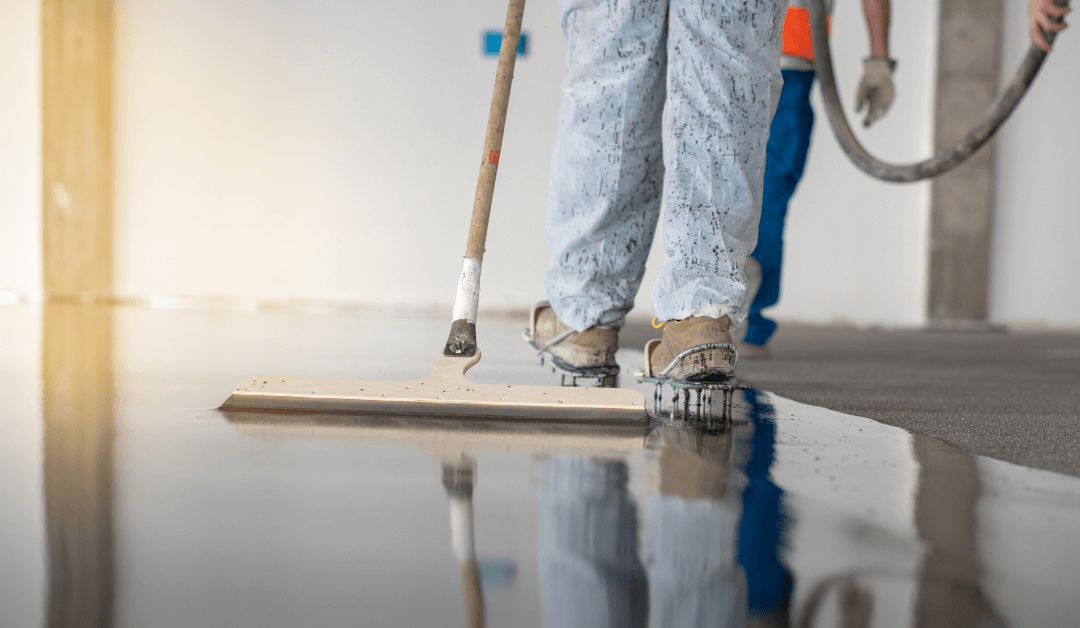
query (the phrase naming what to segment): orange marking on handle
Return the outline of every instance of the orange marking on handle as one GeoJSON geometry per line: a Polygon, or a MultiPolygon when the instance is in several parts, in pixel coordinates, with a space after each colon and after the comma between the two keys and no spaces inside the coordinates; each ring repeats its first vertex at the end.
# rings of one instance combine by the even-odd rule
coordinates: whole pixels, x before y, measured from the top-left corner
{"type": "Polygon", "coordinates": [[[499,162],[501,150],[490,150],[488,157],[488,162],[492,164],[497,166],[499,162]]]}

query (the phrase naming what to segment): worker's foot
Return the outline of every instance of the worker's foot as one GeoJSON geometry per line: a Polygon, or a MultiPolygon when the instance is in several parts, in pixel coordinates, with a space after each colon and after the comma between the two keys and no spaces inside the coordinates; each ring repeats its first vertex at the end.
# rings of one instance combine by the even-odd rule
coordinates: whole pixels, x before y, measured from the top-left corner
{"type": "Polygon", "coordinates": [[[651,340],[645,347],[645,358],[652,376],[691,381],[725,381],[734,375],[736,351],[731,342],[728,316],[717,319],[702,317],[692,317],[679,321],[665,322],[662,340],[651,340]]]}
{"type": "Polygon", "coordinates": [[[579,373],[591,371],[617,371],[618,366],[615,360],[615,354],[618,348],[618,329],[593,327],[582,332],[577,332],[559,320],[548,302],[541,302],[532,308],[530,316],[530,327],[523,332],[524,339],[540,352],[549,356],[556,367],[572,373],[579,373]]]}
{"type": "Polygon", "coordinates": [[[771,352],[768,344],[761,345],[757,345],[746,343],[742,343],[738,345],[739,357],[743,359],[758,360],[764,360],[771,358],[771,352]]]}

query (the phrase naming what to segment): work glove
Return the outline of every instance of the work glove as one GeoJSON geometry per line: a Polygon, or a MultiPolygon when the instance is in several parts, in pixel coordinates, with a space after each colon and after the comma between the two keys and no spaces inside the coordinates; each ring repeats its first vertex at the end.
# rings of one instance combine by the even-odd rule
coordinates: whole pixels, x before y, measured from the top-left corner
{"type": "Polygon", "coordinates": [[[861,112],[863,106],[867,104],[867,114],[863,122],[864,127],[869,127],[872,123],[885,114],[894,97],[894,88],[892,80],[892,73],[895,62],[887,58],[881,57],[871,57],[864,60],[864,73],[859,86],[856,99],[856,111],[861,112]]]}

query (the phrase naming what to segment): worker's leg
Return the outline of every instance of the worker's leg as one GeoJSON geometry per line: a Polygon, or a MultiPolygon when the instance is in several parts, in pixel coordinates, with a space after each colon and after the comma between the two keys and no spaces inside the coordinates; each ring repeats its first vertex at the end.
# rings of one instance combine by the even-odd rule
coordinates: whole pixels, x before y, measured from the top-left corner
{"type": "Polygon", "coordinates": [[[809,146],[814,117],[810,104],[810,92],[814,77],[814,71],[783,70],[784,85],[776,113],[773,119],[767,149],[767,164],[765,169],[762,210],[757,243],[753,256],[759,263],[761,270],[761,284],[750,306],[745,343],[763,346],[776,329],[776,323],[762,315],[761,310],[776,304],[779,298],[783,244],[782,236],[789,202],[803,173],[809,146]]]}
{"type": "Polygon", "coordinates": [[[783,84],[779,64],[783,12],[787,3],[781,0],[671,0],[668,42],[667,100],[663,121],[665,207],[662,238],[670,259],[660,271],[653,297],[654,314],[663,321],[694,316],[717,318],[727,315],[735,323],[744,317],[748,306],[742,268],[756,241],[769,123],[783,84]]]}
{"type": "Polygon", "coordinates": [[[561,0],[562,27],[568,43],[558,139],[553,158],[549,199],[548,236],[552,254],[544,284],[554,311],[562,321],[579,332],[596,325],[621,326],[639,287],[659,214],[662,167],[660,126],[664,95],[667,0],[608,2],[596,0],[561,0]]]}

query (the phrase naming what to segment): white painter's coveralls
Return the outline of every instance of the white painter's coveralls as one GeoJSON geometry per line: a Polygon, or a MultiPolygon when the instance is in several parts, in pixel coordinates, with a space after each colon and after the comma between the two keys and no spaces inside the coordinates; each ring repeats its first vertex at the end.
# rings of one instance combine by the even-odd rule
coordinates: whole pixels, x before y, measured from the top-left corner
{"type": "Polygon", "coordinates": [[[544,283],[557,317],[579,332],[594,326],[621,326],[639,288],[663,198],[665,209],[661,240],[670,258],[660,271],[653,295],[653,313],[661,320],[683,319],[689,316],[729,316],[734,323],[744,318],[747,307],[743,263],[756,244],[766,146],[772,116],[782,84],[779,62],[785,0],[560,0],[562,26],[568,45],[558,141],[554,152],[549,202],[548,237],[553,252],[544,283]]]}

